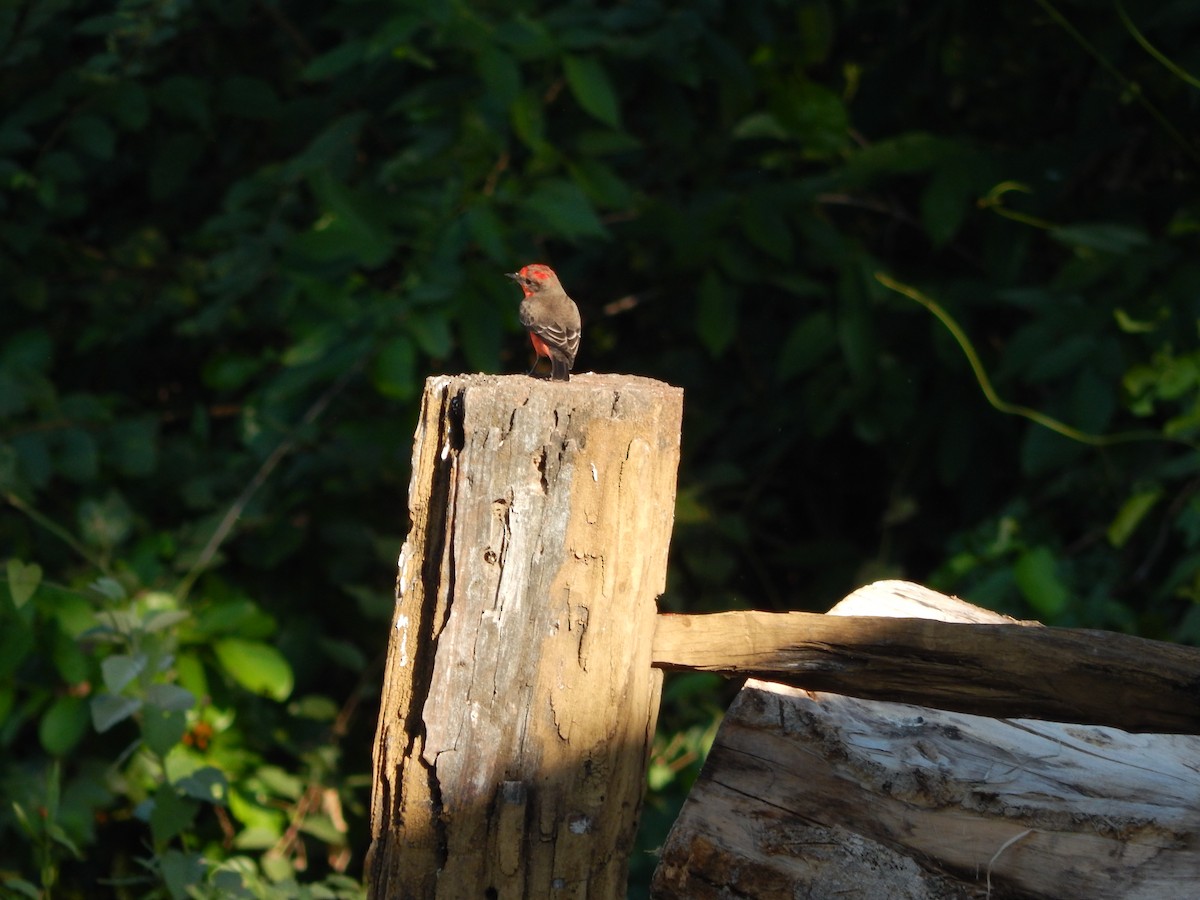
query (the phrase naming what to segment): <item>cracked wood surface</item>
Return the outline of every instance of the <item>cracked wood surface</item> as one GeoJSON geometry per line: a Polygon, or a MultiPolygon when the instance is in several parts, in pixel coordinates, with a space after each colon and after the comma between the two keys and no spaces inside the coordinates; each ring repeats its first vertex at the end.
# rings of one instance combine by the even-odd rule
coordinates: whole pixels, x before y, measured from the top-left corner
{"type": "Polygon", "coordinates": [[[664,586],[678,463],[683,392],[657,382],[628,376],[576,375],[567,383],[550,383],[522,376],[445,376],[428,379],[415,438],[409,503],[412,525],[401,556],[376,745],[368,881],[374,898],[541,897],[623,897],[662,678],[649,664],[657,597],[664,586]]]}
{"type": "MultiPolygon", "coordinates": [[[[705,766],[663,848],[653,890],[658,900],[715,900],[719,898],[905,898],[909,900],[1091,897],[1159,900],[1194,897],[1200,880],[1200,738],[1188,734],[1129,734],[1115,728],[967,715],[898,703],[861,699],[750,680],[728,711],[705,766]]],[[[878,616],[937,616],[949,621],[1011,623],[1002,617],[909,583],[883,582],[856,591],[832,613],[878,616]]],[[[1120,698],[1119,685],[1109,692],[1097,687],[1099,700],[1120,698]]]]}

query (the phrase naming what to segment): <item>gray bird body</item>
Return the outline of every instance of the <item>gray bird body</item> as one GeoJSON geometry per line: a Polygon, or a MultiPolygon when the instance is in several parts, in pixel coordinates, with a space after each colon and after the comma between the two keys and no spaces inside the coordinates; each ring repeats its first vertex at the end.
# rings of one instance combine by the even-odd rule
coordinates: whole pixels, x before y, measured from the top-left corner
{"type": "Polygon", "coordinates": [[[522,268],[518,273],[509,274],[522,288],[525,294],[518,310],[520,321],[530,334],[531,341],[538,356],[547,356],[551,363],[551,381],[568,381],[579,347],[581,335],[581,319],[577,306],[566,293],[554,272],[547,266],[536,264],[522,268]]]}

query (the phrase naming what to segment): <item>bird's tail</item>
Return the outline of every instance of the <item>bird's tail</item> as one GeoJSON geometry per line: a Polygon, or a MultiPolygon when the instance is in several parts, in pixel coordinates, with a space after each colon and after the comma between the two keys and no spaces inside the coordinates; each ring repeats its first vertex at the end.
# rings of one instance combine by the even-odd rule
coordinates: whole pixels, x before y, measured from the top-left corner
{"type": "Polygon", "coordinates": [[[569,381],[570,365],[566,359],[561,357],[556,354],[552,354],[551,359],[552,368],[551,377],[551,381],[569,381]]]}

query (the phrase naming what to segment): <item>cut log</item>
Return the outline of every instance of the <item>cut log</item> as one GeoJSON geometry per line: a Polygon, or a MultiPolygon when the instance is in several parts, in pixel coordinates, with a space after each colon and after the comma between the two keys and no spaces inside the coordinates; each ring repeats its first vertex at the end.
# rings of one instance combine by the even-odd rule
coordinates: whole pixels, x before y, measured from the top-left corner
{"type": "MultiPolygon", "coordinates": [[[[1035,627],[993,614],[989,620],[961,608],[976,609],[958,600],[954,608],[962,617],[953,622],[885,616],[886,608],[867,616],[860,598],[854,618],[805,613],[733,612],[703,615],[663,615],[658,618],[653,652],[654,664],[662,668],[710,671],[733,677],[750,677],[871,699],[887,699],[988,716],[1021,717],[1114,726],[1129,731],[1200,734],[1200,649],[1103,631],[1035,627]]],[[[907,590],[910,597],[924,588],[899,582],[884,582],[874,595],[907,590]]]]}
{"type": "Polygon", "coordinates": [[[664,586],[679,453],[682,391],[647,379],[580,374],[563,384],[522,377],[465,376],[429,378],[416,434],[409,502],[412,525],[401,556],[376,745],[368,881],[372,898],[602,898],[623,896],[657,710],[662,674],[649,665],[656,601],[664,586]]]}
{"type": "MultiPolygon", "coordinates": [[[[1200,737],[1129,733],[1112,728],[980,717],[750,681],[731,706],[704,767],[662,851],[652,893],[661,900],[723,898],[941,898],[1014,896],[1046,898],[1192,898],[1200,881],[1200,737]]],[[[834,611],[854,614],[962,617],[961,603],[914,586],[891,581],[855,593],[834,611]]],[[[973,621],[1003,618],[972,609],[973,621]]]]}

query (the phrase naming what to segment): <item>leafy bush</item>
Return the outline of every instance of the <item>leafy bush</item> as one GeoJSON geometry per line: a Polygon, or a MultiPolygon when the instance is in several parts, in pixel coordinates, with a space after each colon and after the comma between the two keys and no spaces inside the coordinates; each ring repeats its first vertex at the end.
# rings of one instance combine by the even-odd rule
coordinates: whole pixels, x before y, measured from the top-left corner
{"type": "MultiPolygon", "coordinates": [[[[1004,4],[963,13],[956,4],[802,3],[431,4],[403,0],[289,4],[62,0],[0,11],[0,497],[0,533],[8,590],[0,593],[0,774],[0,884],[16,895],[88,896],[102,883],[122,896],[353,895],[366,843],[367,772],[416,403],[426,372],[522,369],[512,286],[499,275],[535,258],[553,263],[585,314],[581,368],[638,372],[684,385],[688,399],[669,609],[824,608],[863,580],[900,574],[1051,623],[1107,627],[1193,641],[1200,637],[1200,456],[1200,264],[1196,263],[1198,150],[1183,126],[1195,116],[1197,49],[1185,40],[1200,14],[1189,5],[1004,4]]],[[[648,820],[659,829],[694,772],[722,705],[691,680],[667,695],[648,820]]]]}

